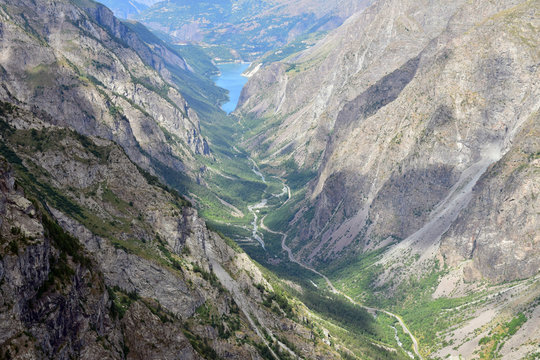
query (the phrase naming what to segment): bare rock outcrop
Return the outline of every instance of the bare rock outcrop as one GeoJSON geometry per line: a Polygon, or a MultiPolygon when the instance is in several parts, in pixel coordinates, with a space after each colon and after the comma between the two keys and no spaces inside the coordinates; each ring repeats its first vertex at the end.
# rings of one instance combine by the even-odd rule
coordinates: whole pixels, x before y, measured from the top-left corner
{"type": "MultiPolygon", "coordinates": [[[[509,240],[507,233],[528,241],[524,248],[533,249],[537,236],[536,195],[520,201],[519,220],[488,215],[488,211],[505,211],[501,200],[516,198],[516,190],[504,185],[507,174],[492,169],[507,168],[508,156],[514,156],[514,167],[529,168],[539,145],[531,140],[527,154],[517,160],[518,139],[534,130],[533,123],[539,108],[538,65],[538,3],[529,1],[427,3],[379,1],[355,16],[312,48],[289,59],[293,64],[273,64],[259,70],[250,80],[243,95],[240,113],[276,122],[278,126],[260,126],[263,130],[244,143],[254,148],[262,162],[278,166],[288,159],[294,160],[302,169],[317,169],[317,176],[312,180],[304,206],[291,225],[299,230],[291,245],[306,262],[326,263],[352,250],[360,253],[396,244],[383,263],[395,262],[400,253],[421,255],[421,261],[443,254],[455,266],[457,259],[473,259],[476,278],[481,277],[501,281],[531,276],[539,270],[534,250],[524,250],[512,255],[504,249],[517,242],[509,240]],[[491,192],[489,209],[480,206],[479,199],[489,187],[491,192]],[[471,231],[481,223],[486,232],[480,231],[481,241],[471,231]],[[510,265],[518,259],[522,263],[512,271],[510,265]],[[439,251],[441,236],[447,244],[439,251]],[[500,183],[497,195],[492,187],[500,183]],[[256,92],[260,83],[264,90],[256,92]]],[[[529,172],[515,172],[511,181],[535,193],[529,172]]]]}

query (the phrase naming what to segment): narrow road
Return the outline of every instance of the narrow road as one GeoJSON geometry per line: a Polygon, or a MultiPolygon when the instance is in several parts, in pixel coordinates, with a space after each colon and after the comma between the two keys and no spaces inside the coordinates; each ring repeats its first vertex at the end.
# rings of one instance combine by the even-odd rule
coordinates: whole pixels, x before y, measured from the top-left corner
{"type": "Polygon", "coordinates": [[[263,239],[258,233],[258,217],[257,213],[258,209],[260,209],[266,207],[267,200],[263,199],[262,201],[256,204],[248,206],[249,213],[250,211],[254,217],[254,219],[252,223],[253,227],[252,232],[252,238],[259,242],[263,249],[265,249],[265,244],[263,239]]]}
{"type": "Polygon", "coordinates": [[[297,264],[303,268],[316,274],[323,278],[333,293],[342,295],[344,297],[350,302],[365,309],[371,313],[381,312],[394,318],[398,321],[404,332],[410,337],[413,344],[413,349],[417,357],[421,360],[423,359],[419,352],[419,346],[417,340],[399,315],[390,312],[386,310],[366,306],[357,302],[346,294],[335,288],[335,287],[328,277],[315,269],[296,260],[290,248],[286,244],[287,235],[284,233],[271,230],[264,225],[264,217],[261,221],[261,228],[268,232],[282,236],[281,247],[287,252],[289,260],[297,264]]]}
{"type": "MultiPolygon", "coordinates": [[[[260,219],[260,228],[268,232],[282,236],[281,247],[287,252],[289,260],[295,263],[303,268],[312,272],[323,278],[333,293],[342,295],[344,297],[350,302],[365,309],[371,313],[381,312],[396,319],[399,323],[405,333],[410,337],[413,344],[413,349],[417,357],[421,360],[423,359],[419,352],[419,346],[417,340],[399,315],[390,312],[385,310],[366,306],[357,302],[349,296],[337,289],[329,279],[329,278],[315,269],[296,260],[290,248],[286,244],[287,235],[285,233],[271,230],[265,226],[264,221],[265,216],[260,219]]],[[[262,202],[253,206],[253,209],[249,209],[255,216],[253,233],[256,240],[259,241],[264,249],[264,241],[257,234],[258,229],[257,222],[257,216],[253,210],[254,209],[262,204],[266,206],[266,202],[262,202]]],[[[266,183],[265,178],[254,160],[251,157],[250,159],[254,166],[251,170],[261,178],[264,183],[266,183]]],[[[287,199],[280,207],[284,205],[291,199],[291,192],[289,187],[284,183],[283,179],[276,177],[276,178],[280,179],[287,191],[288,197],[287,199]]]]}

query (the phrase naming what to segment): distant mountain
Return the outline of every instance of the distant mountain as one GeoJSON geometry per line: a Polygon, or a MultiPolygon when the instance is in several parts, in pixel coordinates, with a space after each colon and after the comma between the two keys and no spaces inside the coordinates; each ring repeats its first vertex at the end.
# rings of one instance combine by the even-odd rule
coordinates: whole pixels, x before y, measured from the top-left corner
{"type": "Polygon", "coordinates": [[[325,1],[319,0],[306,0],[302,1],[280,0],[265,1],[245,0],[240,1],[226,0],[200,1],[175,0],[157,3],[135,17],[152,28],[170,34],[180,41],[199,42],[223,46],[234,53],[224,54],[220,59],[241,58],[248,60],[253,59],[268,51],[286,43],[303,34],[332,29],[338,26],[353,13],[364,8],[370,0],[325,1]]]}
{"type": "MultiPolygon", "coordinates": [[[[266,64],[251,77],[243,92],[238,113],[270,120],[282,119],[278,125],[260,124],[262,131],[247,142],[261,159],[289,159],[302,168],[318,168],[316,180],[311,184],[310,203],[314,208],[313,216],[295,220],[304,223],[297,244],[307,260],[316,262],[332,259],[350,246],[366,250],[407,239],[426,226],[432,226],[433,211],[442,211],[441,206],[458,206],[450,212],[458,215],[469,203],[470,196],[481,196],[481,184],[498,183],[485,177],[504,177],[507,159],[518,147],[529,155],[522,159],[519,177],[525,187],[533,173],[524,170],[537,166],[537,141],[527,140],[525,134],[536,133],[539,89],[537,81],[536,52],[540,45],[532,40],[539,31],[527,28],[531,14],[538,9],[538,2],[523,1],[517,6],[511,0],[491,6],[485,5],[482,12],[471,18],[467,15],[471,5],[461,2],[432,2],[428,8],[414,2],[382,1],[354,16],[345,24],[312,47],[279,62],[266,64]],[[473,83],[461,83],[454,77],[463,76],[470,79],[479,78],[473,83]],[[504,41],[492,39],[491,34],[504,34],[504,41]],[[455,192],[457,188],[470,194],[465,198],[455,192]],[[516,86],[512,79],[519,76],[522,85],[516,86]],[[480,42],[485,46],[476,50],[474,44],[480,42]]],[[[501,263],[498,271],[486,269],[487,260],[474,260],[473,267],[494,280],[509,280],[535,274],[540,265],[536,250],[529,247],[523,269],[519,271],[511,253],[501,253],[496,257],[501,263]],[[510,263],[517,270],[507,271],[510,263]]],[[[473,215],[467,217],[449,218],[447,224],[438,228],[430,246],[450,227],[453,232],[445,234],[456,244],[457,229],[473,228],[455,223],[472,221],[473,215]]],[[[515,223],[505,222],[498,231],[509,231],[506,239],[526,238],[532,228],[525,226],[514,229],[515,223]]],[[[533,220],[538,199],[522,202],[524,208],[514,213],[533,220]]],[[[494,245],[484,247],[469,245],[471,253],[461,250],[462,257],[475,259],[494,245]]],[[[491,215],[484,218],[484,229],[492,219],[491,215]]]]}
{"type": "Polygon", "coordinates": [[[275,222],[288,230],[287,240],[296,255],[339,281],[351,296],[400,307],[435,359],[452,355],[473,358],[475,353],[512,359],[537,356],[540,333],[524,330],[513,339],[511,332],[499,343],[497,324],[505,324],[513,316],[528,321],[528,329],[538,328],[538,276],[540,269],[540,198],[539,73],[540,3],[536,1],[389,1],[377,1],[311,47],[274,62],[253,63],[250,79],[244,89],[236,116],[249,120],[251,126],[243,144],[267,169],[297,185],[299,203],[284,216],[289,223],[275,222]],[[512,293],[510,284],[520,284],[512,293]]]}
{"type": "Polygon", "coordinates": [[[125,19],[131,19],[159,1],[160,0],[141,0],[137,1],[133,0],[103,0],[99,2],[105,5],[111,9],[118,18],[125,19]]]}

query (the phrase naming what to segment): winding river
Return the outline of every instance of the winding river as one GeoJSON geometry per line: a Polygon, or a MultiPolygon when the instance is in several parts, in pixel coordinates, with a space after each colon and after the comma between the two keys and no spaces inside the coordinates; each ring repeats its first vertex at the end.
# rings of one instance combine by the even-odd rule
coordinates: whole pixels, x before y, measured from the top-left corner
{"type": "MultiPolygon", "coordinates": [[[[297,260],[294,256],[291,250],[286,243],[287,235],[286,233],[279,231],[274,231],[266,227],[264,223],[264,217],[262,217],[260,221],[260,228],[268,232],[282,236],[281,247],[288,255],[289,261],[293,262],[305,269],[310,271],[323,278],[330,289],[333,293],[338,294],[342,296],[352,303],[363,308],[373,315],[374,315],[378,312],[383,313],[394,318],[399,324],[405,333],[410,337],[413,344],[413,348],[414,352],[419,359],[423,360],[423,357],[420,355],[418,342],[403,320],[399,315],[390,312],[386,310],[367,306],[357,302],[350,296],[337,289],[328,277],[315,269],[297,260]]],[[[257,214],[251,209],[256,209],[263,201],[266,206],[266,198],[261,202],[250,207],[250,211],[254,214],[254,226],[253,233],[260,237],[258,233],[258,226],[257,222],[258,218],[257,214]]],[[[414,354],[403,348],[402,344],[397,334],[397,329],[394,328],[396,341],[401,348],[413,359],[415,358],[414,354]]],[[[290,188],[284,183],[283,179],[275,177],[283,183],[284,189],[288,195],[287,200],[278,207],[281,207],[287,203],[291,197],[290,188]]],[[[254,161],[250,159],[253,163],[253,171],[266,183],[264,176],[254,161]]],[[[264,243],[262,237],[260,242],[264,243]]]]}
{"type": "MultiPolygon", "coordinates": [[[[419,347],[418,342],[412,333],[408,328],[400,316],[383,309],[366,306],[357,302],[349,296],[336,288],[327,276],[313,268],[295,259],[291,249],[286,245],[287,234],[283,232],[271,230],[264,225],[264,216],[259,220],[259,210],[266,207],[268,200],[266,191],[265,191],[260,202],[248,206],[249,212],[253,215],[252,230],[252,238],[260,244],[265,250],[265,245],[263,237],[259,230],[259,227],[268,232],[282,236],[281,246],[283,251],[287,252],[289,261],[293,262],[305,269],[310,271],[324,279],[329,289],[335,294],[339,294],[352,303],[363,308],[374,315],[378,312],[383,313],[396,319],[405,333],[411,338],[414,352],[419,359],[423,359],[419,352],[419,347]]],[[[221,73],[219,77],[214,79],[217,85],[229,90],[229,102],[223,105],[222,109],[228,113],[234,111],[237,105],[242,88],[248,79],[241,74],[248,68],[249,64],[245,63],[218,64],[221,73]]],[[[272,196],[283,197],[286,193],[287,199],[279,207],[284,206],[291,198],[291,193],[290,189],[281,178],[275,177],[283,183],[283,190],[281,194],[269,194],[272,196]]],[[[263,183],[267,183],[265,177],[254,160],[250,158],[253,173],[260,177],[263,183]]],[[[411,358],[415,358],[412,353],[403,348],[402,344],[397,334],[397,329],[394,328],[396,342],[411,358]]]]}

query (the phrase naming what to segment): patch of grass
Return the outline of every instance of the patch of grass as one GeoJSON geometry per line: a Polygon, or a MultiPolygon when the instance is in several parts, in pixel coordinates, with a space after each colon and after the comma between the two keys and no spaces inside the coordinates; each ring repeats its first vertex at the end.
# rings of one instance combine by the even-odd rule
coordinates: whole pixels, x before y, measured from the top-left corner
{"type": "Polygon", "coordinates": [[[176,270],[181,271],[184,267],[176,254],[172,254],[168,249],[165,242],[158,236],[157,237],[157,247],[160,251],[162,255],[165,259],[169,261],[170,262],[166,265],[176,270]]]}
{"type": "Polygon", "coordinates": [[[500,350],[506,341],[517,332],[522,325],[528,320],[524,313],[520,313],[509,321],[498,325],[490,331],[489,335],[480,339],[479,344],[482,345],[480,353],[480,359],[492,359],[497,358],[500,350]]]}
{"type": "Polygon", "coordinates": [[[129,209],[131,208],[130,204],[127,202],[118,197],[110,188],[105,185],[103,185],[102,199],[112,205],[116,208],[121,212],[124,213],[129,209]]]}
{"type": "Polygon", "coordinates": [[[224,292],[226,291],[221,284],[213,271],[207,271],[196,263],[195,262],[192,266],[193,272],[196,273],[200,274],[203,279],[208,282],[215,288],[217,288],[220,292],[224,292]]]}
{"type": "Polygon", "coordinates": [[[140,299],[139,295],[135,292],[127,292],[116,286],[113,287],[107,287],[108,294],[111,301],[110,313],[113,318],[121,320],[125,315],[126,311],[128,310],[132,303],[140,299]]]}
{"type": "Polygon", "coordinates": [[[146,300],[142,299],[142,301],[149,310],[155,315],[159,318],[162,323],[168,323],[173,322],[173,321],[175,317],[165,309],[163,308],[159,302],[160,301],[154,300],[146,300]]]}
{"type": "Polygon", "coordinates": [[[51,87],[54,82],[54,75],[50,71],[50,69],[55,67],[51,67],[48,65],[41,64],[27,71],[27,79],[34,88],[39,87],[51,87]]]}
{"type": "Polygon", "coordinates": [[[215,360],[221,359],[216,352],[208,343],[208,339],[202,339],[199,335],[195,334],[189,330],[184,328],[183,331],[184,334],[188,339],[193,347],[203,358],[208,359],[217,359],[215,360]]]}

